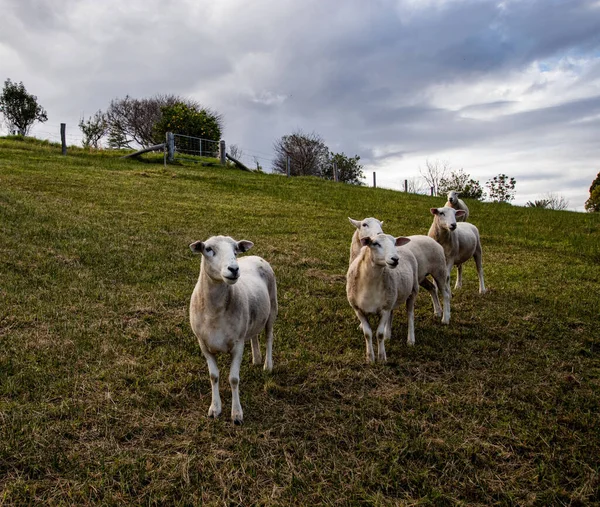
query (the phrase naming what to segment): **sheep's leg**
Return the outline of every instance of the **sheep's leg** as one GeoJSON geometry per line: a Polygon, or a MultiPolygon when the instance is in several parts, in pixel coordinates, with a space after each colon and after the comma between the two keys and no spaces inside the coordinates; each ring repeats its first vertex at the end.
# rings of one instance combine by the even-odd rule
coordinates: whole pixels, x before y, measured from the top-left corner
{"type": "Polygon", "coordinates": [[[355,308],[355,312],[360,321],[360,327],[363,332],[365,338],[366,346],[366,359],[367,363],[374,362],[375,358],[372,340],[372,331],[370,327],[369,323],[365,315],[359,310],[355,308]]]}
{"type": "Polygon", "coordinates": [[[434,313],[436,317],[441,317],[443,312],[440,302],[438,292],[438,287],[427,278],[424,278],[419,284],[424,288],[430,293],[433,304],[434,309],[434,313]]]}
{"type": "Polygon", "coordinates": [[[263,369],[266,371],[272,371],[273,365],[272,353],[273,341],[273,327],[274,319],[270,316],[267,322],[265,330],[266,338],[266,347],[265,360],[263,369]]]}
{"type": "Polygon", "coordinates": [[[207,351],[203,349],[203,352],[207,362],[210,375],[212,390],[212,399],[210,407],[209,406],[208,416],[212,418],[217,418],[221,413],[221,401],[219,391],[219,372],[215,356],[207,351]]]}
{"type": "Polygon", "coordinates": [[[378,341],[378,356],[377,358],[379,362],[386,362],[387,358],[385,348],[385,341],[387,333],[388,327],[391,331],[391,323],[387,324],[391,319],[392,311],[387,311],[383,310],[381,314],[380,322],[376,332],[377,337],[378,341]]]}
{"type": "Polygon", "coordinates": [[[254,365],[260,365],[262,362],[262,357],[259,344],[258,335],[255,336],[251,338],[252,357],[252,361],[254,365]]]}
{"type": "Polygon", "coordinates": [[[243,339],[240,342],[236,344],[232,351],[231,355],[232,359],[230,369],[229,380],[232,393],[232,402],[231,419],[234,424],[239,425],[243,423],[243,411],[240,403],[239,394],[239,375],[240,367],[243,355],[244,345],[243,339]]]}
{"type": "Polygon", "coordinates": [[[448,277],[443,289],[442,294],[443,292],[444,310],[442,319],[442,323],[446,325],[450,323],[450,319],[451,311],[450,307],[451,293],[449,277],[448,277]]]}
{"type": "Polygon", "coordinates": [[[457,267],[457,271],[458,271],[456,283],[454,289],[456,290],[461,288],[462,286],[462,274],[463,266],[462,264],[458,264],[457,267]]]}
{"type": "Polygon", "coordinates": [[[414,309],[417,293],[413,292],[408,298],[406,302],[406,306],[408,321],[408,334],[407,343],[412,346],[415,344],[414,323],[414,309]]]}
{"type": "Polygon", "coordinates": [[[443,299],[443,313],[440,307],[440,315],[435,314],[442,317],[442,324],[449,324],[450,320],[450,300],[451,296],[450,281],[449,275],[446,273],[441,273],[438,271],[433,277],[437,288],[441,291],[443,299]]]}
{"type": "Polygon", "coordinates": [[[476,265],[477,270],[479,279],[479,293],[485,293],[486,289],[484,283],[484,278],[482,264],[482,255],[481,248],[479,245],[474,254],[474,258],[476,265]]]}

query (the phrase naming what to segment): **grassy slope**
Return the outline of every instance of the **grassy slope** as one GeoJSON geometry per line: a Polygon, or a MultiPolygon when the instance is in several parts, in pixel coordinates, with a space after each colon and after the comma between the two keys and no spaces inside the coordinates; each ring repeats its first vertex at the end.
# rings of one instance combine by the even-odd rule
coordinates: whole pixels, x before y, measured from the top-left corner
{"type": "MultiPolygon", "coordinates": [[[[453,298],[451,327],[445,328],[434,319],[428,294],[418,295],[415,348],[406,347],[405,313],[397,312],[386,365],[364,364],[364,342],[345,296],[345,274],[352,228],[345,217],[377,216],[394,235],[426,233],[431,222],[428,209],[442,200],[379,189],[357,188],[318,180],[246,173],[218,167],[160,165],[73,150],[64,159],[56,145],[0,140],[0,503],[45,502],[279,504],[340,503],[559,504],[600,502],[600,388],[598,318],[600,311],[600,216],[469,202],[472,219],[482,233],[487,294],[480,297],[473,262],[466,266],[463,287],[453,298]],[[207,368],[187,322],[187,305],[200,265],[186,245],[217,233],[255,241],[254,253],[270,260],[278,277],[280,314],[275,330],[274,371],[270,375],[251,367],[248,350],[242,368],[240,389],[246,424],[239,429],[228,422],[230,395],[228,383],[221,381],[225,417],[214,422],[205,417],[211,398],[207,368]]],[[[222,357],[222,380],[226,379],[228,360],[222,357]]]]}

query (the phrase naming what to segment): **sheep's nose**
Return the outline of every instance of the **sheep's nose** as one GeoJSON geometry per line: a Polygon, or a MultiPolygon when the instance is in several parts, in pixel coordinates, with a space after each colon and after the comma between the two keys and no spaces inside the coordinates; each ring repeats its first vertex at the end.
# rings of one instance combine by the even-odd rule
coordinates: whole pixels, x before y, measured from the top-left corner
{"type": "Polygon", "coordinates": [[[228,269],[232,274],[233,276],[237,277],[239,274],[239,267],[233,267],[229,266],[228,269]]]}
{"type": "Polygon", "coordinates": [[[397,256],[393,256],[391,259],[393,265],[396,266],[397,266],[399,262],[399,258],[397,256]]]}
{"type": "Polygon", "coordinates": [[[455,223],[450,225],[450,228],[453,232],[457,227],[457,226],[455,223]]]}

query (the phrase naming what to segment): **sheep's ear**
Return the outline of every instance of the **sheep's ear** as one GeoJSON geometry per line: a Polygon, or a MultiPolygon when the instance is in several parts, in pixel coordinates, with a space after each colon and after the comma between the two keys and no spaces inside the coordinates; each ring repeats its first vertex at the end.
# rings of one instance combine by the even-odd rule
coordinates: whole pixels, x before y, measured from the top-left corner
{"type": "Polygon", "coordinates": [[[254,245],[254,243],[250,241],[246,240],[242,240],[237,243],[237,247],[240,252],[245,252],[252,248],[254,245]]]}
{"type": "Polygon", "coordinates": [[[411,241],[410,238],[404,237],[399,237],[395,238],[395,246],[401,246],[405,245],[411,241]]]}
{"type": "Polygon", "coordinates": [[[467,214],[465,210],[456,210],[455,215],[457,217],[461,217],[467,214]]]}
{"type": "Polygon", "coordinates": [[[348,218],[349,220],[358,230],[361,226],[361,221],[358,221],[353,219],[349,217],[348,218]]]}
{"type": "Polygon", "coordinates": [[[201,241],[197,241],[190,244],[189,247],[193,253],[197,254],[201,254],[204,250],[204,243],[201,241]]]}
{"type": "Polygon", "coordinates": [[[362,246],[367,246],[371,244],[371,238],[369,237],[365,237],[360,239],[360,242],[362,246]]]}
{"type": "Polygon", "coordinates": [[[430,208],[430,211],[432,215],[436,215],[440,213],[439,212],[438,208],[430,208]]]}

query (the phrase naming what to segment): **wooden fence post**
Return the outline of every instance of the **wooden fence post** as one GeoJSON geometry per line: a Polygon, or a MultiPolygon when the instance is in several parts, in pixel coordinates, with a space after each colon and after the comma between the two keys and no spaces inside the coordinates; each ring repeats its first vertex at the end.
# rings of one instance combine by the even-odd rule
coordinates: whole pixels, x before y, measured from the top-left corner
{"type": "Polygon", "coordinates": [[[406,194],[408,191],[408,181],[406,178],[404,181],[404,190],[406,194]]]}
{"type": "Polygon", "coordinates": [[[334,162],[333,167],[333,171],[334,181],[337,182],[339,181],[338,170],[337,163],[334,162]]]}
{"type": "Polygon", "coordinates": [[[61,123],[60,126],[61,139],[62,149],[62,154],[64,157],[67,153],[66,136],[66,123],[61,123]]]}
{"type": "Polygon", "coordinates": [[[219,145],[219,149],[220,161],[221,165],[225,165],[226,163],[226,144],[224,140],[220,140],[219,145]]]}
{"type": "Polygon", "coordinates": [[[166,135],[167,160],[169,162],[173,162],[174,160],[174,153],[175,149],[174,134],[171,132],[167,132],[166,135]]]}
{"type": "Polygon", "coordinates": [[[290,158],[291,157],[287,156],[286,163],[286,168],[287,176],[289,177],[291,176],[290,163],[290,158]]]}
{"type": "Polygon", "coordinates": [[[434,187],[432,187],[434,186],[430,187],[431,196],[434,196],[434,187]]]}
{"type": "Polygon", "coordinates": [[[373,175],[373,187],[376,188],[376,173],[374,170],[373,175]]]}

